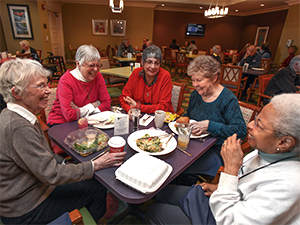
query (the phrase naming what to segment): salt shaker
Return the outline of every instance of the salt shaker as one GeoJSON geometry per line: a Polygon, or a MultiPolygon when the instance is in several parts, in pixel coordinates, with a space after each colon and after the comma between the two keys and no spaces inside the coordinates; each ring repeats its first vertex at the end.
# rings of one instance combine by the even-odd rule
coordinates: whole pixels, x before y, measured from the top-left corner
{"type": "Polygon", "coordinates": [[[131,61],[130,66],[131,73],[133,70],[133,65],[134,65],[131,61]]]}

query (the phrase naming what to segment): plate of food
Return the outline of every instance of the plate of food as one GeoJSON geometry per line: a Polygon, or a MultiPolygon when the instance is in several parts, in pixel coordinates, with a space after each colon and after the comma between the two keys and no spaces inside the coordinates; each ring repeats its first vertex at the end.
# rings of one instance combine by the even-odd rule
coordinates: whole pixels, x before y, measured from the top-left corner
{"type": "Polygon", "coordinates": [[[65,138],[64,142],[71,148],[76,152],[82,156],[88,156],[88,155],[101,150],[108,146],[108,144],[109,136],[101,130],[93,128],[83,128],[85,129],[80,129],[72,132],[65,138]]]}
{"type": "Polygon", "coordinates": [[[144,130],[140,130],[133,133],[128,137],[127,142],[132,149],[138,152],[142,152],[147,153],[154,156],[168,154],[175,150],[177,146],[177,142],[175,138],[171,134],[167,134],[166,132],[153,129],[146,129],[144,130]]]}
{"type": "Polygon", "coordinates": [[[260,71],[264,71],[264,68],[250,68],[253,70],[260,71]]]}
{"type": "MultiPolygon", "coordinates": [[[[182,117],[178,119],[177,120],[177,121],[170,122],[169,125],[168,123],[170,130],[171,128],[171,131],[178,135],[177,126],[176,128],[176,123],[189,123],[189,124],[194,122],[198,122],[196,120],[190,119],[187,117],[182,117]]],[[[190,138],[200,138],[205,137],[209,135],[208,131],[207,133],[204,133],[198,136],[199,135],[195,135],[191,134],[190,138]]]]}
{"type": "Polygon", "coordinates": [[[165,118],[164,122],[169,123],[175,120],[178,116],[175,112],[174,114],[170,112],[166,112],[165,114],[165,118]]]}
{"type": "Polygon", "coordinates": [[[89,125],[92,125],[97,128],[102,129],[107,129],[114,128],[114,123],[115,113],[110,111],[105,111],[100,113],[99,113],[89,116],[88,121],[89,125]]]}

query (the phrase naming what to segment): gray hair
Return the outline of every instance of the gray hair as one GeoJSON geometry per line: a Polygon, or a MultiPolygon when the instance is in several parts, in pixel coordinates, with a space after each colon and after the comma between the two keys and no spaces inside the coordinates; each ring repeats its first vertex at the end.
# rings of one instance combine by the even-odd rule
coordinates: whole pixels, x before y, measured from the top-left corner
{"type": "Polygon", "coordinates": [[[300,135],[300,94],[296,93],[289,93],[287,94],[283,94],[277,95],[272,98],[270,104],[271,102],[272,106],[278,114],[278,117],[272,119],[274,127],[274,129],[279,132],[275,132],[279,136],[281,136],[285,134],[289,134],[291,136],[296,139],[296,144],[291,150],[291,151],[300,153],[299,133],[300,135]]]}
{"type": "Polygon", "coordinates": [[[28,41],[26,40],[22,40],[19,44],[21,45],[25,45],[26,47],[30,47],[30,45],[28,41]]]}
{"type": "Polygon", "coordinates": [[[217,75],[219,76],[221,70],[220,67],[220,63],[212,57],[210,56],[205,55],[201,55],[194,59],[189,65],[187,69],[187,72],[189,76],[200,73],[203,73],[206,78],[210,78],[212,79],[215,74],[219,74],[217,75]]]}
{"type": "Polygon", "coordinates": [[[89,62],[97,60],[99,61],[100,60],[100,56],[99,52],[94,46],[90,45],[82,45],[77,49],[75,57],[75,60],[78,61],[78,62],[81,67],[84,62],[89,62]]]}
{"type": "Polygon", "coordinates": [[[215,45],[212,47],[212,51],[215,52],[219,46],[221,49],[220,45],[215,45]]]}
{"type": "Polygon", "coordinates": [[[1,65],[0,70],[0,92],[3,96],[5,102],[15,102],[15,99],[12,93],[11,88],[15,86],[16,92],[21,96],[25,97],[27,93],[26,88],[29,84],[39,76],[46,77],[50,76],[51,72],[45,69],[40,63],[35,60],[29,59],[22,59],[16,58],[15,60],[11,60],[7,61],[1,65]]]}
{"type": "Polygon", "coordinates": [[[162,53],[159,47],[153,45],[148,47],[143,51],[142,58],[143,65],[145,63],[146,59],[150,58],[154,58],[160,61],[161,64],[162,60],[162,53]]]}
{"type": "Polygon", "coordinates": [[[297,56],[294,56],[290,62],[290,64],[288,65],[293,66],[297,63],[300,65],[300,55],[295,55],[297,56]]]}

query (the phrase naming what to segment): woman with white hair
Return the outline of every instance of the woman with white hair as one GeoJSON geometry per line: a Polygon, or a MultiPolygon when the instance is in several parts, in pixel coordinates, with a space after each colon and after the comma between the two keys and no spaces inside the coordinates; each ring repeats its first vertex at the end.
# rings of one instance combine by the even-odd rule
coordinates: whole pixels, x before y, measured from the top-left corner
{"type": "Polygon", "coordinates": [[[137,102],[141,102],[141,112],[148,113],[153,113],[157,110],[162,110],[172,112],[174,112],[171,100],[172,94],[172,85],[171,76],[169,72],[160,67],[162,60],[162,54],[160,48],[156,46],[150,46],[143,51],[142,58],[142,63],[143,67],[138,68],[133,71],[130,77],[119,98],[121,106],[127,113],[129,110],[131,105],[135,106],[137,102]]]}
{"type": "Polygon", "coordinates": [[[98,112],[110,110],[111,104],[111,99],[107,90],[104,79],[99,70],[101,66],[100,61],[100,56],[98,51],[94,46],[88,45],[83,45],[78,48],[75,56],[76,64],[76,68],[72,70],[69,70],[60,78],[57,89],[57,94],[48,118],[47,122],[49,126],[77,120],[76,111],[80,110],[81,115],[90,114],[98,112]]]}
{"type": "Polygon", "coordinates": [[[170,185],[158,194],[156,203],[147,209],[146,215],[151,224],[255,224],[265,225],[270,224],[300,224],[300,187],[300,160],[299,156],[300,150],[300,94],[282,94],[272,98],[271,103],[264,107],[256,119],[248,124],[248,142],[255,150],[244,157],[240,142],[235,134],[227,139],[223,144],[221,152],[225,166],[220,178],[218,185],[204,183],[191,187],[170,185]]]}
{"type": "MultiPolygon", "coordinates": [[[[40,59],[38,55],[38,54],[34,48],[32,48],[27,40],[23,40],[19,43],[20,45],[20,46],[22,49],[21,54],[27,53],[31,53],[30,57],[35,60],[40,61],[40,59]]],[[[17,51],[16,54],[19,54],[19,51],[17,51]]]]}
{"type": "Polygon", "coordinates": [[[0,218],[4,224],[47,224],[66,212],[70,212],[75,209],[79,209],[85,206],[96,222],[105,214],[107,189],[97,181],[93,179],[94,171],[114,166],[119,166],[123,163],[125,153],[107,153],[98,159],[77,164],[64,164],[62,157],[53,153],[49,147],[47,140],[35,115],[47,106],[48,97],[51,92],[47,85],[47,77],[51,74],[39,63],[30,59],[18,59],[5,62],[0,68],[0,92],[7,103],[7,108],[0,113],[0,138],[1,142],[0,155],[0,218]]]}

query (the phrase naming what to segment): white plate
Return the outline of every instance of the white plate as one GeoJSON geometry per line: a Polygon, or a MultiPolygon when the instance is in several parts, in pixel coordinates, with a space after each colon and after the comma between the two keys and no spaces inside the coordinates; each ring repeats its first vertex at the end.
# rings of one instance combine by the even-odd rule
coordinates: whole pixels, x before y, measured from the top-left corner
{"type": "Polygon", "coordinates": [[[252,68],[252,70],[261,71],[265,70],[262,68],[252,68]]]}
{"type": "MultiPolygon", "coordinates": [[[[114,113],[110,111],[105,111],[100,113],[99,113],[89,116],[88,121],[89,119],[89,125],[91,121],[95,120],[102,121],[110,118],[114,113]]],[[[92,125],[95,127],[101,129],[107,129],[114,128],[114,122],[113,124],[109,124],[107,125],[103,124],[99,125],[100,124],[96,125],[92,125]]]]}
{"type": "MultiPolygon", "coordinates": [[[[168,124],[170,129],[171,129],[171,131],[178,135],[178,131],[176,129],[175,125],[176,121],[172,121],[174,122],[171,122],[168,124]]],[[[204,133],[206,134],[202,134],[198,136],[196,135],[191,134],[190,138],[200,138],[205,137],[209,135],[209,133],[204,133]]],[[[190,119],[190,123],[194,122],[198,122],[196,120],[190,119]]]]}
{"type": "MultiPolygon", "coordinates": [[[[145,134],[149,134],[151,136],[155,136],[165,134],[167,134],[163,131],[161,131],[153,129],[143,129],[145,130],[140,130],[133,133],[128,136],[127,142],[131,148],[138,152],[140,152],[147,153],[147,154],[155,156],[160,155],[164,155],[169,153],[173,151],[177,146],[177,142],[175,138],[173,136],[171,139],[167,144],[167,148],[160,152],[152,153],[141,150],[136,144],[136,140],[139,138],[143,137],[145,134]]],[[[168,140],[169,136],[160,140],[163,142],[164,143],[168,140]]]]}

